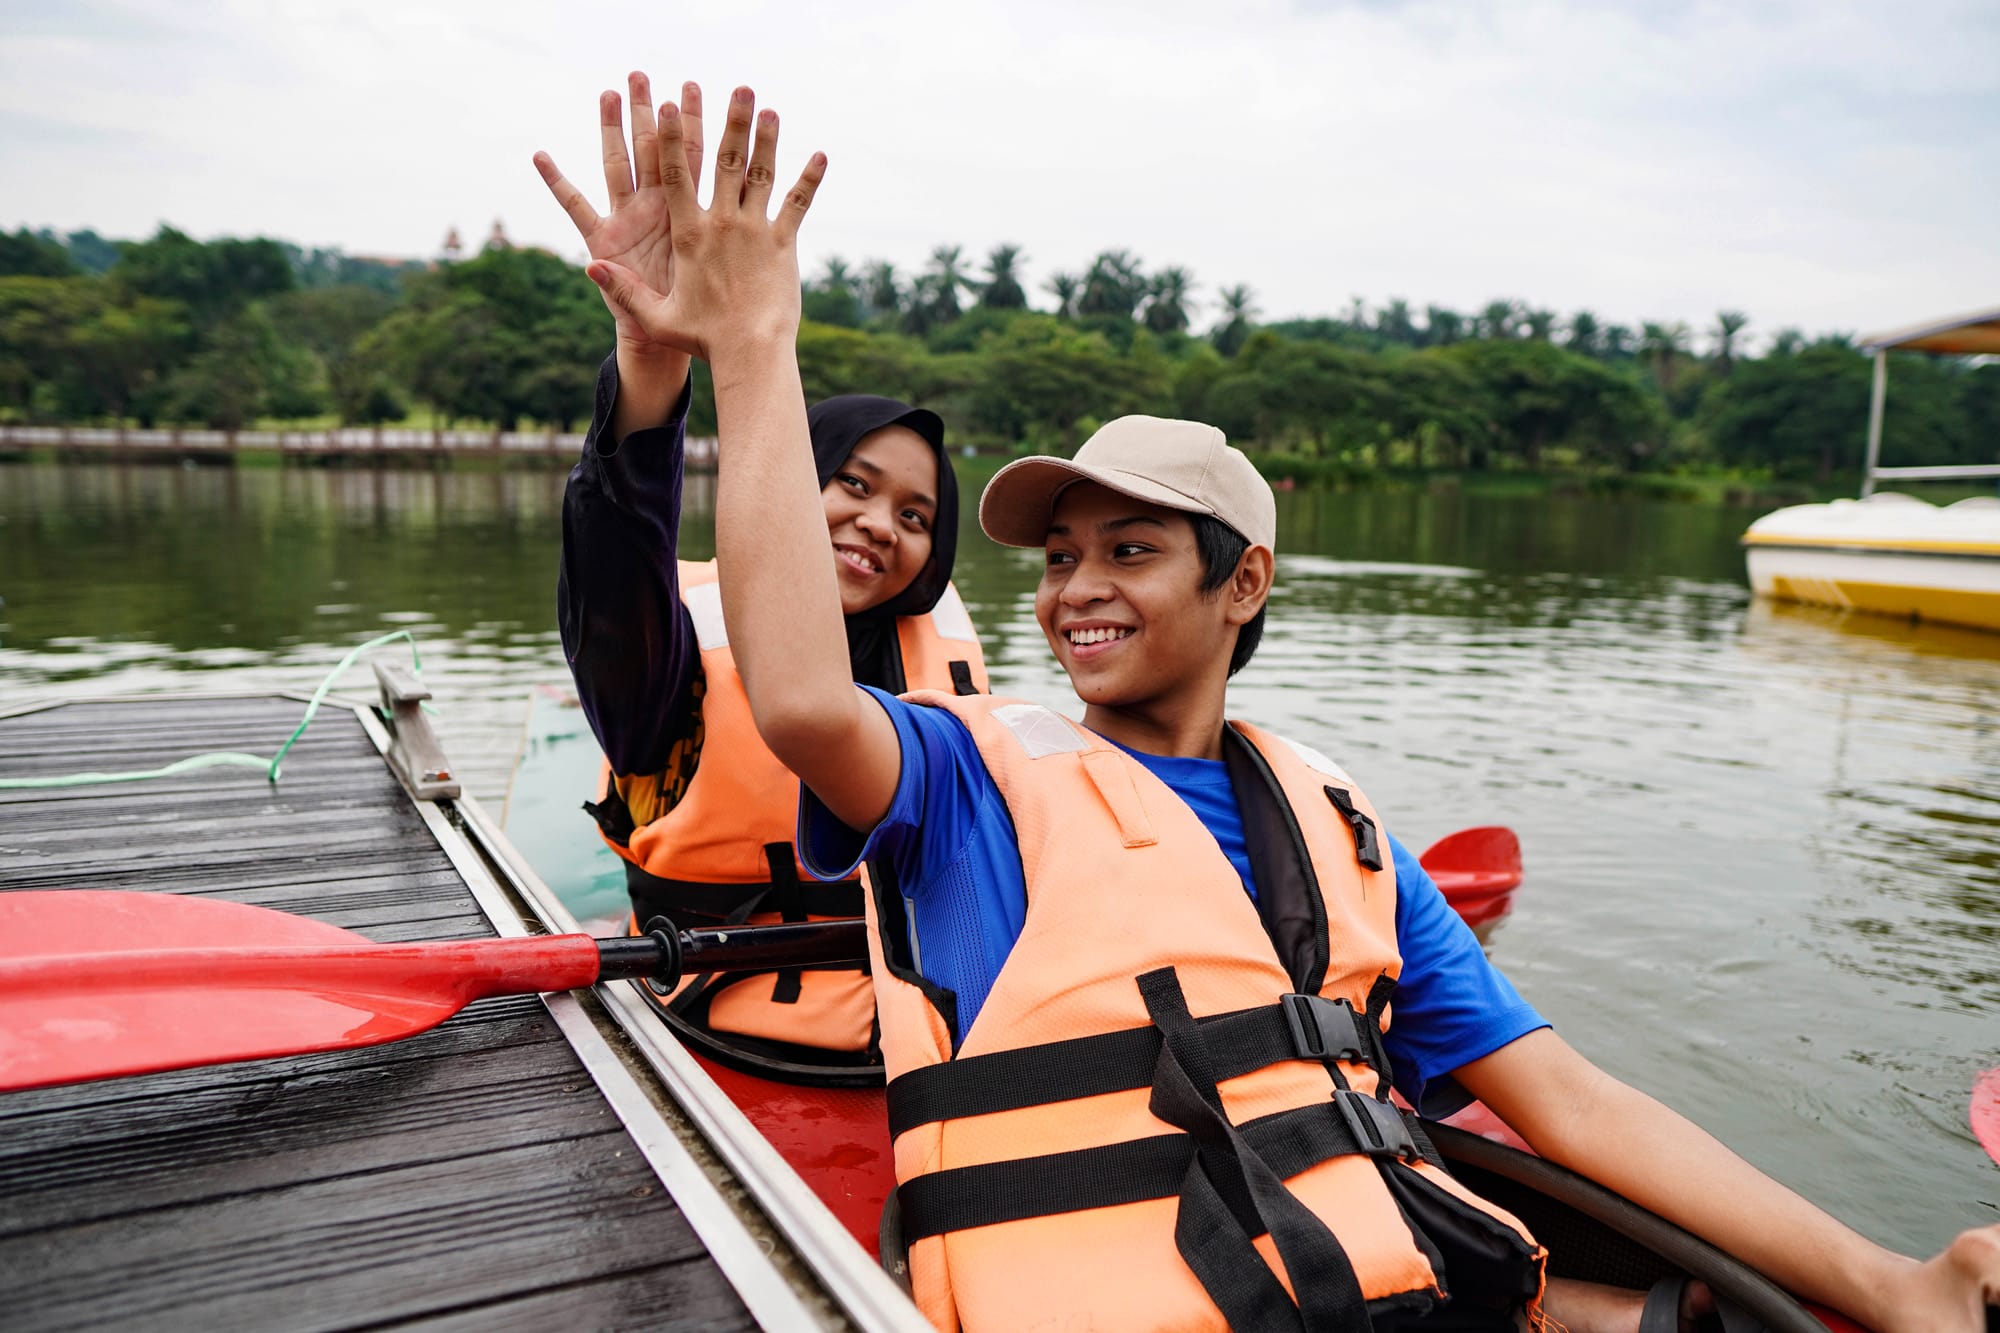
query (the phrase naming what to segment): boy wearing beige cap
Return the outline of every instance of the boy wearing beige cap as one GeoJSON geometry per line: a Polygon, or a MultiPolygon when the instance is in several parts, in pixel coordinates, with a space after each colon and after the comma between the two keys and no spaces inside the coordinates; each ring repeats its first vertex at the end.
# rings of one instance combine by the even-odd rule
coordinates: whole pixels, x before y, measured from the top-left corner
{"type": "Polygon", "coordinates": [[[751,148],[751,99],[739,89],[718,154],[716,203],[703,211],[681,171],[678,124],[662,107],[660,153],[676,248],[676,287],[663,299],[614,265],[592,264],[591,275],[651,335],[711,361],[722,439],[716,534],[727,627],[760,733],[804,785],[799,842],[810,865],[834,875],[867,858],[873,879],[874,965],[903,1217],[916,1300],[938,1327],[1516,1328],[1550,1315],[1574,1329],[1671,1330],[1692,1318],[1694,1304],[1552,1283],[1543,1304],[1542,1251],[1519,1224],[1446,1178],[1388,1098],[1390,1081],[1426,1110],[1475,1094],[1548,1156],[1689,1228],[1792,1288],[1885,1329],[1975,1331],[2000,1284],[2000,1227],[1968,1233],[1926,1265],[1876,1247],[1751,1168],[1677,1114],[1598,1071],[1557,1037],[1489,966],[1344,772],[1320,755],[1224,717],[1225,680],[1255,646],[1274,572],[1275,504],[1252,465],[1210,426],[1145,418],[1112,421],[1071,460],[1023,459],[995,476],[980,511],[995,539],[1046,551],[1035,616],[1085,708],[1081,726],[1031,703],[937,695],[896,698],[854,686],[821,517],[794,348],[800,301],[794,238],[825,165],[817,155],[769,222],[777,122],[767,111],[751,148]]]}

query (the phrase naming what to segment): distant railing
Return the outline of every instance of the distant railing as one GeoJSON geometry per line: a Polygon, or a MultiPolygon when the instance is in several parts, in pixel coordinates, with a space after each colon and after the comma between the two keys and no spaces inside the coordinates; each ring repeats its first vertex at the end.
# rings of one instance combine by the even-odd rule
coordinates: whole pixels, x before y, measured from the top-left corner
{"type": "MultiPolygon", "coordinates": [[[[284,455],[332,458],[473,456],[572,459],[580,452],[585,436],[576,433],[349,427],[314,430],[274,430],[152,429],[55,426],[0,425],[0,448],[166,456],[225,455],[244,450],[274,451],[284,455]]],[[[690,437],[687,442],[686,462],[695,467],[713,466],[716,449],[714,438],[690,437]]]]}

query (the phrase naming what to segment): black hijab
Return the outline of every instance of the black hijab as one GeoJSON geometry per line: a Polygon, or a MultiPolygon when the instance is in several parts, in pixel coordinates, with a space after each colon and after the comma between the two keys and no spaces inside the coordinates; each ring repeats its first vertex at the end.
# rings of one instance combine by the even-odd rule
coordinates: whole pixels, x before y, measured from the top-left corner
{"type": "Polygon", "coordinates": [[[822,401],[809,408],[808,419],[818,481],[823,489],[859,443],[871,433],[893,425],[911,429],[929,444],[937,462],[936,508],[930,557],[910,585],[881,605],[846,617],[851,669],[855,681],[900,694],[906,688],[895,624],[897,618],[930,612],[945,591],[953,569],[958,523],[956,479],[944,448],[944,425],[936,413],[889,398],[870,395],[840,395],[822,401]]]}

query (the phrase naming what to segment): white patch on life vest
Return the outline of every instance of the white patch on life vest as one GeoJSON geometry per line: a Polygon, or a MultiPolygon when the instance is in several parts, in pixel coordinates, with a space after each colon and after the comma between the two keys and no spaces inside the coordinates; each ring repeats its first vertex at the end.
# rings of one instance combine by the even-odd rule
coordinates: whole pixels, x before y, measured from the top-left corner
{"type": "Polygon", "coordinates": [[[1336,763],[1319,751],[1287,737],[1278,736],[1309,768],[1321,774],[1335,779],[1351,789],[1356,785],[1354,779],[1336,763]]]}
{"type": "Polygon", "coordinates": [[[1069,721],[1040,705],[1020,703],[1001,706],[993,711],[993,716],[1011,731],[1031,760],[1055,754],[1083,752],[1089,748],[1088,742],[1069,721]]]}
{"type": "Polygon", "coordinates": [[[683,589],[683,600],[690,614],[700,650],[707,651],[728,646],[729,640],[723,614],[719,584],[712,582],[683,589]]]}
{"type": "Polygon", "coordinates": [[[948,584],[941,597],[930,613],[934,631],[940,639],[977,642],[977,633],[969,614],[954,587],[948,584]]]}

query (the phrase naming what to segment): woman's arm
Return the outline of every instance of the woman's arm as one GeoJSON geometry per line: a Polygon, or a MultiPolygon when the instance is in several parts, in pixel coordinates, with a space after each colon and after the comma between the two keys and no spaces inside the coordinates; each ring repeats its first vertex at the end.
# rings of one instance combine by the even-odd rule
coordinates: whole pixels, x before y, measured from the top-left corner
{"type": "Polygon", "coordinates": [[[1921,1263],[1874,1244],[1760,1172],[1685,1118],[1596,1068],[1552,1031],[1543,1028],[1459,1069],[1455,1077],[1542,1154],[1627,1197],[1744,1260],[1793,1292],[1845,1312],[1880,1333],[1982,1333],[1984,1303],[2000,1300],[2000,1225],[1966,1232],[1933,1261],[1921,1263]]]}
{"type": "Polygon", "coordinates": [[[609,358],[600,370],[591,430],[564,491],[557,597],[560,632],[581,705],[615,774],[656,773],[688,723],[688,690],[697,654],[691,621],[679,598],[676,557],[681,500],[686,391],[668,409],[664,426],[632,432],[621,440],[611,434],[614,408],[625,397],[616,358],[609,358]]]}
{"type": "MultiPolygon", "coordinates": [[[[630,147],[628,152],[618,93],[608,89],[600,95],[599,116],[603,171],[610,205],[609,215],[599,215],[578,188],[565,178],[547,153],[537,152],[533,162],[558,203],[571,219],[592,258],[618,263],[663,294],[672,290],[674,278],[670,219],[661,178],[658,130],[648,76],[636,70],[627,77],[630,100],[630,147]]],[[[688,379],[689,357],[684,350],[655,340],[614,302],[606,298],[615,326],[619,391],[608,429],[614,448],[635,431],[665,424],[688,379]]],[[[702,160],[701,93],[697,83],[684,83],[680,106],[668,103],[682,126],[678,147],[693,178],[698,181],[702,160]]]]}
{"type": "Polygon", "coordinates": [[[711,209],[699,208],[690,174],[680,167],[684,150],[678,115],[663,106],[658,135],[663,189],[672,218],[676,271],[674,290],[662,296],[621,265],[593,262],[589,271],[610,300],[651,337],[707,359],[714,374],[720,438],[717,543],[725,621],[760,733],[773,751],[836,816],[854,829],[870,829],[888,811],[901,767],[896,735],[889,718],[853,685],[826,523],[814,470],[795,348],[801,306],[795,238],[824,172],[825,159],[816,153],[770,220],[778,130],[775,113],[763,112],[752,148],[753,94],[740,87],[731,100],[714,165],[715,187],[711,209]]]}

